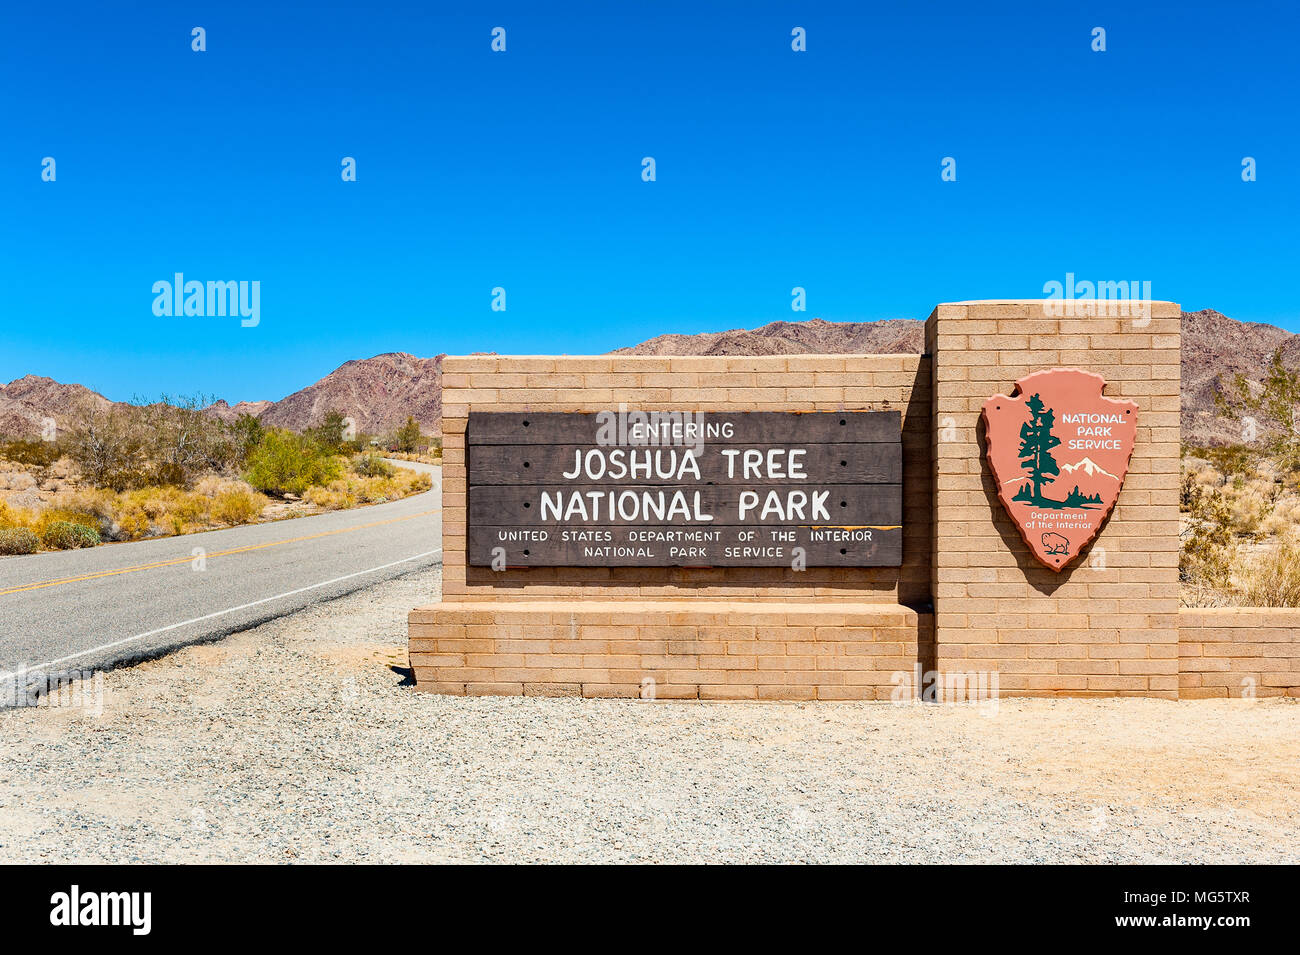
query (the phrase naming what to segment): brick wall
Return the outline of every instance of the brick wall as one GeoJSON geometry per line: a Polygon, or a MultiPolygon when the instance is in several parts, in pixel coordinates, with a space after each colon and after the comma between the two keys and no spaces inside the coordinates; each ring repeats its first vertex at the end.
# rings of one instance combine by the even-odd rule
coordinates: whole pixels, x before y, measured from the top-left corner
{"type": "Polygon", "coordinates": [[[936,471],[932,572],[937,663],[941,671],[997,670],[1003,695],[1179,695],[1178,596],[1180,309],[1175,303],[1152,303],[1149,321],[1104,316],[1099,309],[1116,303],[1074,302],[1078,312],[1070,317],[1051,317],[1042,302],[966,302],[940,305],[927,321],[927,339],[935,385],[933,449],[936,471]],[[1035,370],[1073,366],[1100,373],[1107,380],[1106,396],[1134,400],[1139,406],[1136,445],[1116,508],[1090,549],[1059,574],[1036,562],[1004,510],[985,461],[980,415],[984,400],[997,393],[1009,393],[1017,379],[1035,370]]]}
{"type": "Polygon", "coordinates": [[[1232,608],[1184,609],[1180,612],[1180,663],[1179,674],[1180,696],[1186,699],[1225,697],[1300,696],[1300,608],[1232,608]]]}
{"type": "Polygon", "coordinates": [[[930,587],[930,365],[926,356],[746,356],[742,357],[448,357],[443,364],[443,473],[444,601],[410,613],[411,662],[418,689],[457,694],[551,694],[709,699],[889,699],[901,673],[912,683],[914,667],[931,646],[930,587]],[[897,409],[903,414],[904,552],[900,568],[530,568],[500,572],[466,565],[467,476],[464,440],[468,411],[596,411],[617,409],[620,403],[642,410],[723,411],[817,411],[897,409]]]}
{"type": "Polygon", "coordinates": [[[1002,695],[1141,695],[1185,698],[1300,694],[1300,610],[1178,609],[1179,306],[1153,302],[1149,321],[1097,314],[1105,304],[1076,302],[1070,317],[1052,317],[1041,302],[961,302],[937,307],[926,325],[926,356],[603,357],[450,357],[444,362],[444,601],[410,613],[410,658],[419,688],[444,693],[493,693],[717,699],[889,699],[900,673],[937,669],[949,674],[996,670],[1002,695]],[[631,408],[703,411],[897,409],[903,410],[905,559],[902,568],[831,569],[739,568],[536,568],[498,572],[466,566],[465,426],[469,410],[594,411],[617,408],[621,401],[631,408]],[[1076,366],[1104,375],[1107,395],[1139,404],[1137,438],[1126,479],[1111,518],[1087,552],[1058,575],[1033,559],[1000,503],[986,464],[980,414],[984,401],[1034,370],[1076,366]]]}
{"type": "Polygon", "coordinates": [[[910,681],[917,658],[918,632],[930,630],[929,616],[901,606],[806,601],[777,606],[767,603],[708,600],[551,600],[447,602],[413,611],[410,617],[410,658],[420,690],[459,695],[554,695],[675,699],[746,699],[831,700],[891,699],[901,672],[910,681]]]}
{"type": "Polygon", "coordinates": [[[930,360],[920,355],[832,356],[694,357],[601,356],[597,357],[447,357],[443,365],[443,473],[444,599],[459,600],[559,597],[652,599],[710,597],[776,601],[810,598],[925,606],[930,593],[930,360]],[[699,411],[800,410],[820,411],[897,409],[903,412],[904,564],[902,568],[811,568],[798,572],[788,568],[521,568],[500,572],[465,565],[467,490],[464,435],[469,410],[521,411],[616,411],[621,401],[631,409],[699,411]]]}

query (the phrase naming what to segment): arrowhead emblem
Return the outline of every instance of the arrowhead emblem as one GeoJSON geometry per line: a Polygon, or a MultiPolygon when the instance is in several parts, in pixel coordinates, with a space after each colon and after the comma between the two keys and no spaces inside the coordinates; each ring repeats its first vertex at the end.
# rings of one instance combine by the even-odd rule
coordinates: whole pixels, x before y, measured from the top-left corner
{"type": "Polygon", "coordinates": [[[1137,404],[1103,396],[1105,381],[1100,375],[1078,369],[1054,369],[1035,372],[1018,380],[1012,395],[993,395],[983,406],[988,461],[998,488],[999,498],[1037,560],[1058,573],[1095,538],[1115,504],[1128,468],[1136,436],[1137,404]]]}

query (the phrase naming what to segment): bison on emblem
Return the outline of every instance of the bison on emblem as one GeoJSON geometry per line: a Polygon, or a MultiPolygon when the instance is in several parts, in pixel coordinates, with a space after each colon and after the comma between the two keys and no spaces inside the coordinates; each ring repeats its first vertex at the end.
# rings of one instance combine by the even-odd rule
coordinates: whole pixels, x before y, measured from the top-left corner
{"type": "Polygon", "coordinates": [[[1069,540],[1063,536],[1051,532],[1043,533],[1041,540],[1046,553],[1049,555],[1068,554],[1069,548],[1069,540]]]}

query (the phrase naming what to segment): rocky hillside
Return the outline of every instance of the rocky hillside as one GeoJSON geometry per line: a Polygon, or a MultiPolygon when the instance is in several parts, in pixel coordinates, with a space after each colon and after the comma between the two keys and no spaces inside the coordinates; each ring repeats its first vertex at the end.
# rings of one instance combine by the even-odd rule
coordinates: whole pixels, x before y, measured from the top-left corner
{"type": "MultiPolygon", "coordinates": [[[[437,433],[441,408],[442,355],[423,359],[402,352],[347,362],[321,380],[277,402],[214,403],[208,411],[229,421],[241,413],[255,414],[268,424],[299,430],[318,424],[329,410],[337,410],[354,418],[359,431],[384,432],[413,415],[427,433],[437,433]]],[[[1257,381],[1274,349],[1281,348],[1288,366],[1300,368],[1300,336],[1270,325],[1238,322],[1211,309],[1182,314],[1182,418],[1184,439],[1193,443],[1221,443],[1235,441],[1240,427],[1216,415],[1213,397],[1219,378],[1242,372],[1257,381]]],[[[878,322],[835,323],[814,319],[804,322],[775,322],[761,327],[691,335],[666,334],[613,354],[666,355],[751,355],[835,353],[916,353],[923,349],[923,322],[903,318],[878,322]]],[[[36,435],[47,415],[62,425],[77,399],[88,396],[107,404],[108,400],[83,387],[30,375],[0,387],[0,435],[36,435]]]]}
{"type": "MultiPolygon", "coordinates": [[[[1300,337],[1275,326],[1235,321],[1212,309],[1182,313],[1182,424],[1184,441],[1200,444],[1237,441],[1241,426],[1216,414],[1214,396],[1218,380],[1242,372],[1257,381],[1274,350],[1280,347],[1288,367],[1300,367],[1300,337]]],[[[923,322],[905,319],[866,323],[833,323],[815,319],[804,323],[776,322],[751,331],[743,329],[692,335],[663,335],[615,353],[658,355],[758,355],[796,353],[883,353],[920,352],[923,347],[923,322]]]]}
{"type": "Polygon", "coordinates": [[[912,319],[901,319],[854,323],[834,323],[815,318],[804,322],[774,322],[753,330],[738,330],[690,335],[669,334],[656,337],[633,347],[615,350],[614,354],[663,355],[706,355],[710,356],[839,353],[861,353],[882,354],[923,351],[923,322],[912,319]]]}
{"type": "Polygon", "coordinates": [[[1241,322],[1229,318],[1214,310],[1182,313],[1181,371],[1182,412],[1181,419],[1184,441],[1195,444],[1213,444],[1230,443],[1240,440],[1240,424],[1223,418],[1216,411],[1214,397],[1220,380],[1231,380],[1239,371],[1252,381],[1258,381],[1276,349],[1281,348],[1285,363],[1290,367],[1300,366],[1300,337],[1271,325],[1241,322]]]}
{"type": "Polygon", "coordinates": [[[222,399],[208,406],[205,410],[209,413],[227,422],[232,422],[242,415],[247,414],[257,418],[274,404],[269,401],[241,401],[232,406],[222,399]]]}
{"type": "Polygon", "coordinates": [[[273,404],[261,414],[262,422],[275,426],[301,430],[319,423],[327,412],[335,410],[353,418],[359,431],[381,432],[402,424],[408,415],[413,416],[427,433],[438,433],[441,413],[441,369],[443,356],[420,358],[404,353],[389,353],[362,360],[349,361],[319,381],[273,404]]]}
{"type": "Polygon", "coordinates": [[[65,426],[79,403],[87,399],[106,406],[112,404],[109,400],[85,387],[77,384],[64,384],[47,377],[28,375],[0,387],[0,435],[33,437],[41,435],[45,418],[53,418],[59,427],[65,426]]]}

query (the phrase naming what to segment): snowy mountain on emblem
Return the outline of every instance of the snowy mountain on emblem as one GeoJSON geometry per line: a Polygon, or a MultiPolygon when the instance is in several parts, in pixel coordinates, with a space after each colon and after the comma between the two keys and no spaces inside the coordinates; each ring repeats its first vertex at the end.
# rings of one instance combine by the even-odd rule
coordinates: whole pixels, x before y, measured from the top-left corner
{"type": "Polygon", "coordinates": [[[1060,468],[1062,473],[1074,474],[1081,471],[1089,477],[1099,474],[1117,481],[1120,479],[1098,465],[1089,458],[1085,457],[1075,464],[1062,464],[1060,468]]]}

